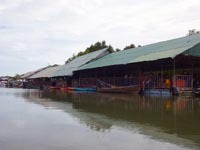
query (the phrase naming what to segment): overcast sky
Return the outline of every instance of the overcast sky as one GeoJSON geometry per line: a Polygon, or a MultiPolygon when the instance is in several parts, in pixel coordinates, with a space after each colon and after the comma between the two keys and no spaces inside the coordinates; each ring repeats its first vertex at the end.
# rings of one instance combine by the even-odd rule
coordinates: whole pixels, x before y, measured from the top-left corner
{"type": "Polygon", "coordinates": [[[87,47],[95,42],[104,40],[115,48],[122,48],[132,43],[136,45],[143,45],[169,39],[185,36],[189,29],[200,29],[200,0],[116,0],[0,0],[0,76],[5,75],[12,75],[25,73],[48,65],[57,64],[63,64],[65,60],[75,53],[82,51],[87,47]]]}

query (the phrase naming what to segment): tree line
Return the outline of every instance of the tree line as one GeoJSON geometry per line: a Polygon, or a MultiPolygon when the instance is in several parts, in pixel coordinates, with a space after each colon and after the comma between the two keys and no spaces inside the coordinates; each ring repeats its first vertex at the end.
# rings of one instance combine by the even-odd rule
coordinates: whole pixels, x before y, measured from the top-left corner
{"type": "MultiPolygon", "coordinates": [[[[104,48],[108,48],[108,51],[112,53],[113,52],[121,51],[121,49],[118,48],[114,49],[111,45],[107,45],[106,42],[107,41],[103,41],[99,42],[100,41],[96,42],[97,43],[91,45],[85,49],[86,50],[80,52],[75,55],[74,53],[73,56],[69,58],[65,61],[65,64],[69,63],[71,61],[77,57],[93,52],[104,48]]],[[[122,50],[127,50],[127,49],[136,48],[135,44],[131,44],[129,45],[124,47],[122,50]]],[[[139,44],[138,47],[141,47],[139,44]]]]}
{"type": "MultiPolygon", "coordinates": [[[[96,42],[97,43],[91,45],[83,51],[82,51],[75,55],[74,53],[73,56],[69,58],[64,62],[67,63],[68,63],[77,57],[93,52],[104,48],[108,48],[108,51],[112,53],[113,52],[121,51],[121,49],[118,48],[114,49],[111,45],[107,45],[106,42],[106,41],[99,42],[100,41],[96,42]]],[[[197,35],[195,34],[200,34],[200,30],[192,29],[190,30],[188,30],[188,32],[186,36],[197,35]]],[[[131,44],[129,45],[124,47],[122,50],[127,50],[127,49],[136,48],[135,44],[131,44]]],[[[141,47],[141,45],[138,45],[138,47],[141,47]]]]}

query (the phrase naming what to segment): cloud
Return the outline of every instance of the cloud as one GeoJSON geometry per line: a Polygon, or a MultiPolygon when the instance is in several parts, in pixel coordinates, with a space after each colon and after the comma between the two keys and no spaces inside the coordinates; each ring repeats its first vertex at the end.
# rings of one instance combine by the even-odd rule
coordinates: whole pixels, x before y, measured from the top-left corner
{"type": "Polygon", "coordinates": [[[83,50],[91,44],[97,41],[106,40],[108,44],[110,44],[117,48],[122,48],[131,43],[143,45],[163,40],[184,36],[189,29],[195,28],[199,29],[200,24],[200,20],[199,16],[200,12],[200,2],[196,0],[191,1],[187,0],[171,0],[167,1],[163,0],[157,0],[153,1],[145,0],[137,1],[139,0],[76,0],[78,1],[70,0],[0,0],[0,54],[1,52],[0,61],[0,75],[13,75],[16,73],[24,73],[53,63],[62,64],[69,57],[73,54],[83,50]]]}

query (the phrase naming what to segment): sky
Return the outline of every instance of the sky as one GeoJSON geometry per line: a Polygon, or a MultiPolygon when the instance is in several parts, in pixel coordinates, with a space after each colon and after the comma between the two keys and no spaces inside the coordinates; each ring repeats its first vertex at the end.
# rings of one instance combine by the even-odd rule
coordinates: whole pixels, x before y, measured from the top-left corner
{"type": "Polygon", "coordinates": [[[200,0],[113,0],[0,0],[0,76],[21,74],[41,68],[48,65],[59,64],[64,64],[65,60],[80,51],[84,51],[88,47],[98,41],[105,40],[107,44],[111,45],[115,48],[119,48],[121,49],[132,43],[136,45],[143,45],[185,36],[190,29],[200,29],[200,0]]]}

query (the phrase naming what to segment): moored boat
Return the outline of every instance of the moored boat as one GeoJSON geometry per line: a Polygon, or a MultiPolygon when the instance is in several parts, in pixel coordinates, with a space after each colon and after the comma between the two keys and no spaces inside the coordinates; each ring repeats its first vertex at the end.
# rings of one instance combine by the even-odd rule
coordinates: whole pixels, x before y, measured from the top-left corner
{"type": "Polygon", "coordinates": [[[60,90],[63,91],[68,91],[69,90],[68,87],[61,87],[60,90]]]}
{"type": "Polygon", "coordinates": [[[140,94],[146,95],[150,95],[163,96],[170,96],[172,94],[170,89],[164,88],[153,88],[151,89],[145,89],[140,91],[140,94]]]}
{"type": "Polygon", "coordinates": [[[139,85],[135,85],[121,86],[115,86],[104,82],[100,80],[98,80],[97,83],[97,90],[98,92],[113,93],[139,93],[140,87],[139,85]]]}
{"type": "Polygon", "coordinates": [[[60,90],[63,91],[96,91],[96,87],[61,87],[60,90]]]}
{"type": "Polygon", "coordinates": [[[195,86],[194,90],[194,93],[196,96],[200,96],[200,84],[199,83],[195,86]]]}
{"type": "Polygon", "coordinates": [[[97,88],[98,93],[99,92],[114,93],[138,93],[140,89],[140,86],[138,85],[134,85],[130,86],[117,86],[107,87],[103,87],[97,88]]]}
{"type": "Polygon", "coordinates": [[[60,87],[52,86],[48,87],[52,90],[60,90],[60,87]]]}
{"type": "Polygon", "coordinates": [[[77,91],[96,91],[96,88],[94,87],[75,87],[74,90],[77,91]]]}
{"type": "Polygon", "coordinates": [[[73,87],[67,87],[68,91],[74,91],[76,89],[73,87]]]}

